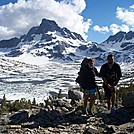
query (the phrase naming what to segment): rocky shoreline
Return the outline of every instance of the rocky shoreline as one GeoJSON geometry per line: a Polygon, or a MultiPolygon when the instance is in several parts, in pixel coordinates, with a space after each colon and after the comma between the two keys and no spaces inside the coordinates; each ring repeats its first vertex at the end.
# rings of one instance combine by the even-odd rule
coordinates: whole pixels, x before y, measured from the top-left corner
{"type": "Polygon", "coordinates": [[[119,134],[130,134],[134,133],[134,107],[129,108],[122,106],[121,102],[118,103],[118,106],[116,110],[116,115],[112,116],[107,113],[107,109],[106,104],[105,102],[101,103],[98,102],[100,101],[96,101],[94,108],[95,115],[93,116],[88,115],[84,115],[82,111],[82,102],[80,101],[73,101],[73,102],[69,99],[54,99],[56,100],[52,100],[50,104],[43,107],[38,106],[34,106],[30,109],[26,109],[16,112],[0,115],[0,133],[5,134],[110,134],[114,133],[119,134]]]}

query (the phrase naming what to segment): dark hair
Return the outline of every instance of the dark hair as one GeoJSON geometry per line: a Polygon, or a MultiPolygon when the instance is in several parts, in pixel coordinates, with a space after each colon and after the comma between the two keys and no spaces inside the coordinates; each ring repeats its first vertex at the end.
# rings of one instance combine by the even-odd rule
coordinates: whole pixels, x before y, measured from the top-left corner
{"type": "Polygon", "coordinates": [[[91,58],[87,61],[90,62],[94,62],[94,58],[91,58]]]}
{"type": "Polygon", "coordinates": [[[81,66],[83,66],[87,65],[89,59],[88,58],[84,58],[81,64],[81,66]]]}
{"type": "Polygon", "coordinates": [[[114,55],[113,54],[109,54],[107,57],[107,59],[114,57],[114,55]]]}

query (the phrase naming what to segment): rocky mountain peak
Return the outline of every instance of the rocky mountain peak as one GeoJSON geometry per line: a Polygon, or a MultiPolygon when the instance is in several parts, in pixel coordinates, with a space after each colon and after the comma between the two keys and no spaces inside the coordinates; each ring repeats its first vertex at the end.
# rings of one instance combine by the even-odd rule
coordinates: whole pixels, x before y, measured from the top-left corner
{"type": "Polygon", "coordinates": [[[59,31],[60,29],[60,28],[56,22],[52,20],[48,20],[44,18],[43,20],[42,18],[42,21],[37,31],[35,32],[38,34],[45,32],[46,33],[49,31],[54,32],[55,31],[59,31]]]}
{"type": "Polygon", "coordinates": [[[111,42],[115,43],[120,42],[124,40],[125,41],[126,40],[130,40],[134,38],[134,32],[133,31],[129,31],[128,33],[120,31],[120,32],[117,33],[117,34],[109,36],[109,38],[105,41],[102,43],[107,43],[107,44],[111,42]]]}
{"type": "Polygon", "coordinates": [[[73,32],[72,32],[68,29],[65,27],[62,28],[58,26],[58,24],[54,21],[52,20],[48,20],[44,18],[39,26],[33,27],[28,31],[27,35],[25,35],[21,36],[21,40],[24,42],[25,41],[32,41],[36,35],[42,35],[41,40],[51,41],[52,39],[52,34],[48,34],[48,32],[57,32],[61,34],[64,38],[68,38],[76,40],[77,39],[81,41],[85,41],[84,40],[80,34],[73,32]]]}
{"type": "Polygon", "coordinates": [[[16,47],[20,41],[20,38],[19,40],[16,36],[15,38],[12,38],[8,40],[1,40],[0,43],[0,48],[9,48],[16,47]]]}
{"type": "Polygon", "coordinates": [[[98,63],[104,62],[104,60],[107,55],[107,53],[112,53],[117,56],[116,57],[117,61],[122,62],[133,62],[134,58],[133,51],[134,53],[134,32],[131,31],[127,33],[125,32],[119,32],[115,35],[111,35],[107,40],[100,44],[95,43],[91,42],[90,43],[85,41],[80,34],[70,31],[68,28],[64,27],[63,28],[59,27],[57,23],[56,22],[52,20],[48,20],[44,18],[41,23],[40,25],[32,27],[28,32],[28,33],[21,36],[20,39],[16,38],[13,38],[9,40],[4,40],[0,41],[0,46],[2,54],[2,56],[7,56],[14,57],[19,56],[25,53],[28,53],[34,56],[44,56],[50,59],[53,59],[58,58],[63,60],[67,60],[75,61],[80,60],[84,56],[90,57],[94,56],[95,59],[97,59],[98,63]],[[11,48],[7,50],[6,48],[11,48]]]}
{"type": "Polygon", "coordinates": [[[130,32],[126,33],[125,38],[126,40],[130,40],[130,39],[134,38],[134,32],[132,31],[128,31],[130,32]]]}
{"type": "Polygon", "coordinates": [[[109,36],[109,38],[105,41],[103,42],[107,42],[107,44],[110,42],[115,42],[113,43],[120,42],[125,38],[125,36],[126,32],[123,32],[121,31],[117,33],[117,34],[109,36]]]}

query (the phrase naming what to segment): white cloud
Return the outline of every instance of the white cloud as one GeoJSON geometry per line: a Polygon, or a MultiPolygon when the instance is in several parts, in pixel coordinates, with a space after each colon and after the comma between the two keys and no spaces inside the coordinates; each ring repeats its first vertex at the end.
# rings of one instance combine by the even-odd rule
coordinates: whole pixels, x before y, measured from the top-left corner
{"type": "Polygon", "coordinates": [[[97,25],[96,24],[93,28],[93,30],[101,33],[105,33],[103,34],[110,32],[110,31],[114,34],[115,34],[120,31],[127,32],[129,32],[129,27],[127,25],[123,24],[120,26],[116,24],[111,24],[109,29],[107,26],[105,26],[101,27],[97,25]]]}
{"type": "Polygon", "coordinates": [[[125,9],[120,7],[117,7],[116,17],[120,20],[121,20],[122,25],[121,23],[121,25],[115,24],[111,24],[109,29],[107,26],[105,26],[101,27],[97,25],[93,27],[94,31],[96,31],[102,33],[106,33],[111,31],[114,35],[115,34],[120,31],[126,32],[130,32],[129,31],[134,29],[134,5],[131,5],[129,9],[125,9]]]}
{"type": "Polygon", "coordinates": [[[63,2],[70,5],[75,12],[80,13],[86,8],[86,4],[84,0],[63,0],[63,2]]]}
{"type": "Polygon", "coordinates": [[[134,5],[133,5],[129,7],[131,8],[130,9],[126,9],[119,7],[117,7],[117,10],[116,17],[123,22],[127,24],[125,25],[129,25],[129,27],[134,28],[134,5]]]}
{"type": "Polygon", "coordinates": [[[130,8],[134,9],[134,3],[131,7],[130,5],[130,8]]]}
{"type": "Polygon", "coordinates": [[[117,24],[114,24],[110,25],[110,30],[111,30],[113,34],[115,34],[120,31],[120,26],[117,25],[117,24]]]}
{"type": "Polygon", "coordinates": [[[0,27],[0,31],[1,35],[0,33],[1,38],[3,38],[4,40],[5,34],[7,38],[9,38],[15,34],[15,31],[12,30],[7,27],[1,26],[0,27]]]}
{"type": "Polygon", "coordinates": [[[88,30],[90,25],[91,25],[91,20],[89,19],[85,21],[84,22],[83,16],[81,16],[82,11],[86,8],[86,5],[85,0],[64,0],[61,2],[57,2],[54,0],[18,0],[17,3],[14,4],[10,3],[6,5],[2,6],[0,6],[0,40],[3,39],[8,39],[16,36],[18,37],[24,34],[26,34],[31,27],[36,26],[40,24],[43,18],[54,20],[57,22],[60,27],[66,27],[72,31],[75,32],[79,33],[84,37],[86,38],[86,35],[85,35],[88,30]],[[5,29],[6,32],[2,32],[5,31],[2,29],[5,29]]]}
{"type": "Polygon", "coordinates": [[[113,34],[115,34],[120,31],[127,32],[129,32],[129,27],[128,26],[123,24],[123,25],[120,26],[116,24],[112,24],[111,26],[110,24],[110,30],[111,30],[113,34]]]}
{"type": "Polygon", "coordinates": [[[98,32],[105,33],[109,32],[109,30],[107,26],[99,27],[101,26],[95,25],[93,28],[93,30],[98,32]]]}
{"type": "Polygon", "coordinates": [[[120,26],[121,31],[128,32],[129,32],[130,29],[129,29],[128,25],[122,24],[121,28],[120,26]]]}

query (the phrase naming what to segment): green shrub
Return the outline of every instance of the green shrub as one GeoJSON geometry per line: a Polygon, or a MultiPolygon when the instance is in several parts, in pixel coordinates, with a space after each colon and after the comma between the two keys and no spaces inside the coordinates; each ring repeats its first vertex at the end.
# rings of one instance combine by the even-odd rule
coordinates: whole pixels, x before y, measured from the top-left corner
{"type": "Polygon", "coordinates": [[[117,89],[117,99],[121,100],[123,96],[127,94],[128,93],[134,92],[134,85],[132,84],[131,84],[127,87],[120,87],[118,91],[117,89]]]}
{"type": "Polygon", "coordinates": [[[0,110],[0,114],[7,113],[8,111],[8,107],[7,106],[5,94],[4,94],[3,98],[1,102],[0,110]]]}
{"type": "Polygon", "coordinates": [[[13,102],[9,102],[11,101],[7,102],[4,94],[2,101],[1,100],[0,113],[1,114],[13,111],[17,111],[23,109],[30,109],[31,107],[31,102],[29,99],[28,101],[24,98],[23,98],[20,100],[16,100],[13,102]]]}

